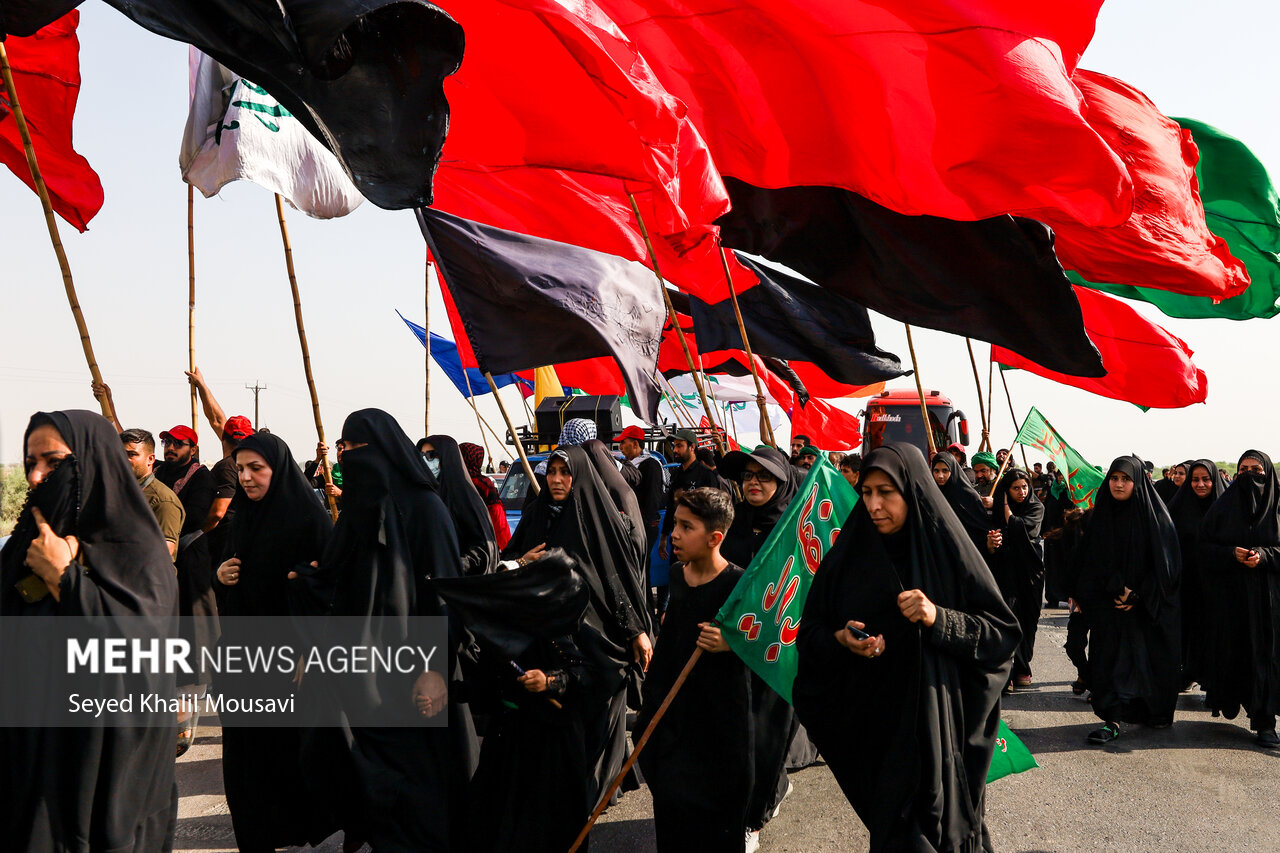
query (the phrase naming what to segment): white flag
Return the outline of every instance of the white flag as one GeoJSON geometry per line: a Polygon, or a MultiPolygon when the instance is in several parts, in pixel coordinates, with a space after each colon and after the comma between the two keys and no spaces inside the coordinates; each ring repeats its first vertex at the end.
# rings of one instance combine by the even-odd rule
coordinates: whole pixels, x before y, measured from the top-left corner
{"type": "MultiPolygon", "coordinates": [[[[743,377],[715,374],[705,376],[708,380],[705,389],[709,399],[719,403],[718,421],[722,412],[726,412],[733,423],[729,425],[730,435],[744,445],[753,443],[746,440],[748,436],[754,436],[760,444],[760,417],[753,378],[749,375],[743,377]]],[[[669,385],[676,396],[664,395],[664,407],[659,412],[675,423],[698,422],[705,413],[698,393],[691,377],[687,373],[671,378],[669,385]],[[679,416],[672,410],[672,406],[682,407],[679,416]]],[[[777,436],[789,431],[789,419],[784,411],[766,391],[766,409],[771,427],[777,436]]]]}
{"type": "Polygon", "coordinates": [[[215,196],[226,183],[244,178],[281,195],[293,207],[313,217],[325,219],[346,215],[364,200],[335,157],[290,112],[262,88],[242,78],[193,47],[190,51],[190,109],[179,157],[183,178],[208,197],[215,196]]]}

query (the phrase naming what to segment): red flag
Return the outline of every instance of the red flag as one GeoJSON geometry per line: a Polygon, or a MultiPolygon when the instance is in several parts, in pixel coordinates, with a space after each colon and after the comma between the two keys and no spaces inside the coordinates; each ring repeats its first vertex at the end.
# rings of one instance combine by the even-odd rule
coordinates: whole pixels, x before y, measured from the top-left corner
{"type": "MultiPolygon", "coordinates": [[[[768,394],[787,410],[791,419],[793,435],[802,434],[809,436],[815,446],[822,448],[855,448],[861,444],[862,438],[857,417],[825,401],[811,396],[806,405],[800,406],[790,386],[770,370],[759,356],[754,356],[757,372],[766,388],[768,394]]],[[[742,363],[747,364],[744,353],[742,363]]]]}
{"type": "MultiPolygon", "coordinates": [[[[683,104],[664,89],[635,47],[590,0],[563,3],[558,0],[478,0],[453,10],[467,34],[467,58],[458,72],[444,82],[453,117],[441,164],[488,168],[533,167],[581,172],[627,180],[634,191],[649,191],[652,214],[646,225],[657,234],[674,234],[698,226],[706,227],[728,208],[728,195],[683,104]]],[[[478,218],[441,204],[442,208],[466,218],[478,218]]]]}
{"type": "MultiPolygon", "coordinates": [[[[455,162],[442,163],[435,180],[435,206],[458,216],[513,231],[594,249],[653,266],[621,180],[597,175],[531,167],[495,169],[455,162]]],[[[729,297],[716,240],[706,234],[706,227],[686,231],[683,236],[704,236],[694,247],[673,245],[651,226],[658,217],[651,193],[636,193],[637,203],[649,229],[661,272],[666,279],[707,301],[720,301],[729,297]]],[[[729,252],[729,264],[739,293],[759,283],[756,277],[729,252]]]]}
{"type": "Polygon", "coordinates": [[[1123,163],[1084,119],[1082,99],[1069,77],[1091,36],[1100,0],[1036,4],[1007,0],[937,0],[889,4],[861,0],[597,0],[644,54],[667,89],[686,103],[722,173],[768,189],[806,184],[849,189],[898,212],[968,220],[1015,212],[1041,218],[1049,212],[1095,226],[1116,226],[1128,218],[1134,195],[1123,163]]]}
{"type": "Polygon", "coordinates": [[[1088,105],[1088,122],[1124,160],[1134,184],[1135,203],[1131,217],[1123,224],[1110,228],[1090,228],[1060,216],[1045,219],[1056,230],[1056,252],[1063,266],[1091,281],[1155,288],[1193,296],[1206,296],[1218,301],[1238,295],[1248,287],[1250,279],[1243,262],[1232,256],[1226,242],[1208,229],[1195,171],[1200,154],[1189,130],[1163,115],[1143,93],[1119,80],[1081,68],[1073,76],[1088,105]]]}
{"type": "MultiPolygon", "coordinates": [[[[47,187],[54,210],[78,230],[85,231],[89,222],[103,206],[104,196],[100,180],[85,158],[74,151],[72,124],[80,87],[79,46],[76,30],[79,22],[79,12],[74,10],[28,37],[8,37],[5,45],[19,100],[30,131],[39,167],[47,187]]],[[[0,159],[17,177],[34,190],[35,186],[17,126],[4,92],[0,88],[0,159]]]]}
{"type": "Polygon", "coordinates": [[[1124,301],[1077,285],[1075,289],[1082,309],[1087,334],[1097,347],[1108,373],[1102,378],[1075,377],[1049,371],[1006,349],[993,346],[991,358],[1000,364],[1027,370],[1060,383],[1073,386],[1100,395],[1152,408],[1179,408],[1206,401],[1208,377],[1190,361],[1193,352],[1185,342],[1145,318],[1124,301]]]}

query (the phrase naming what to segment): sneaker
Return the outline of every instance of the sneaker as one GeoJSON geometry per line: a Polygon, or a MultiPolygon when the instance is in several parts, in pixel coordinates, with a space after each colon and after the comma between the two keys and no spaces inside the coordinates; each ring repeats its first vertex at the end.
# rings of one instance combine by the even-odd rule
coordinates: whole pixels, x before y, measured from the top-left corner
{"type": "Polygon", "coordinates": [[[1024,674],[1022,675],[1018,675],[1014,677],[1014,683],[1017,689],[1030,688],[1032,685],[1032,678],[1030,674],[1024,674]]]}
{"type": "Polygon", "coordinates": [[[782,804],[792,793],[794,790],[794,784],[788,779],[787,787],[782,798],[777,805],[772,811],[770,815],[770,820],[777,817],[780,812],[782,804]]]}
{"type": "Polygon", "coordinates": [[[1087,739],[1090,744],[1105,744],[1117,739],[1120,735],[1120,731],[1117,725],[1113,723],[1107,723],[1100,728],[1090,733],[1087,739]]]}
{"type": "Polygon", "coordinates": [[[756,853],[759,849],[760,842],[759,839],[760,832],[758,831],[746,831],[745,836],[745,853],[756,853]]]}
{"type": "Polygon", "coordinates": [[[1264,748],[1271,749],[1280,748],[1280,736],[1278,736],[1275,728],[1271,729],[1260,730],[1257,732],[1256,741],[1258,745],[1264,748]]]}

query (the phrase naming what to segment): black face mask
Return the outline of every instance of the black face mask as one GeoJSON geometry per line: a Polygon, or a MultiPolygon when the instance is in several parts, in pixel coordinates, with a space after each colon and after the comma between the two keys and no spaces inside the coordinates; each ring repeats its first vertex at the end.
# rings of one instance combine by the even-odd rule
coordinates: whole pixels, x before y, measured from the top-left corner
{"type": "Polygon", "coordinates": [[[55,533],[63,537],[76,533],[80,501],[80,481],[77,460],[74,455],[69,455],[62,460],[54,471],[30,493],[29,502],[32,507],[38,508],[55,533]]]}

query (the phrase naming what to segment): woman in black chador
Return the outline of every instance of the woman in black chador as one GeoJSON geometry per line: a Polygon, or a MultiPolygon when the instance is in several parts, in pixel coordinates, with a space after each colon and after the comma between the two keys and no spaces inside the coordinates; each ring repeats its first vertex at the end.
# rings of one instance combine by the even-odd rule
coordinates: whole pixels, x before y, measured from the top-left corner
{"type": "MultiPolygon", "coordinates": [[[[10,539],[0,553],[0,627],[21,632],[21,617],[67,616],[87,620],[91,627],[145,644],[178,635],[178,588],[174,567],[160,530],[123,452],[115,429],[102,416],[84,410],[34,414],[24,436],[26,476],[31,490],[10,539]]],[[[174,773],[174,730],[172,724],[138,728],[0,728],[0,848],[27,853],[95,850],[141,853],[172,849],[178,802],[174,773]]],[[[52,679],[57,662],[36,653],[29,641],[7,636],[0,685],[0,702],[17,699],[27,706],[46,702],[59,711],[66,707],[67,696],[52,679]],[[22,688],[11,684],[23,669],[22,688]]],[[[122,676],[109,695],[166,689],[162,678],[122,676]]],[[[166,687],[173,694],[172,675],[166,687]]]]}
{"type": "Polygon", "coordinates": [[[591,592],[584,620],[598,636],[598,648],[582,650],[598,667],[598,695],[609,697],[607,706],[586,710],[587,746],[592,778],[592,802],[616,776],[627,756],[626,711],[628,672],[634,665],[646,670],[652,647],[645,630],[645,620],[634,604],[646,600],[637,585],[643,558],[631,527],[617,507],[583,448],[572,446],[554,451],[547,461],[547,481],[539,495],[528,504],[503,558],[527,561],[541,554],[544,548],[561,548],[575,561],[591,592]]]}
{"type": "Polygon", "coordinates": [[[923,456],[915,446],[888,443],[864,458],[859,486],[861,497],[817,572],[806,602],[798,640],[799,662],[793,696],[797,713],[871,835],[871,851],[977,851],[991,848],[984,822],[985,785],[998,725],[1001,688],[1006,683],[1021,634],[983,558],[938,489],[923,456]]]}
{"type": "MultiPolygon", "coordinates": [[[[366,839],[378,853],[413,853],[465,849],[460,838],[465,820],[465,789],[477,750],[469,710],[453,702],[443,672],[455,677],[459,638],[452,620],[447,665],[419,673],[380,672],[336,681],[342,709],[352,723],[347,740],[347,755],[334,762],[334,769],[312,783],[327,793],[350,839],[366,839]],[[414,715],[435,716],[448,704],[448,728],[413,726],[414,715]],[[384,725],[359,726],[358,719],[376,719],[384,725]]],[[[343,426],[343,509],[317,572],[309,579],[311,588],[331,597],[333,616],[363,619],[360,635],[377,647],[397,647],[418,642],[408,618],[447,615],[428,579],[460,577],[461,561],[452,521],[421,454],[390,415],[376,408],[351,413],[343,426]]]]}
{"type": "Polygon", "coordinates": [[[951,452],[942,450],[934,455],[931,468],[934,477],[943,495],[975,545],[981,551],[985,549],[991,525],[990,514],[983,505],[983,500],[951,452]]]}
{"type": "Polygon", "coordinates": [[[1002,594],[1018,619],[1022,637],[1014,662],[1012,684],[1018,687],[1030,687],[1032,682],[1031,660],[1044,590],[1044,567],[1039,539],[1045,507],[1032,491],[1031,478],[1025,470],[1015,468],[1005,473],[994,491],[991,512],[993,527],[987,538],[988,561],[1002,594]]]}
{"type": "Polygon", "coordinates": [[[1205,641],[1213,623],[1213,614],[1209,604],[1211,591],[1200,556],[1201,526],[1205,515],[1226,489],[1212,460],[1201,459],[1185,462],[1186,476],[1182,485],[1169,503],[1169,511],[1178,537],[1182,562],[1182,580],[1180,586],[1182,653],[1182,685],[1186,690],[1194,681],[1207,688],[1214,668],[1210,645],[1205,641]]]}
{"type": "Polygon", "coordinates": [[[464,575],[484,574],[496,571],[499,551],[488,509],[472,481],[458,443],[452,437],[445,435],[431,435],[424,440],[431,445],[434,457],[439,463],[438,474],[439,494],[452,517],[459,544],[464,575]]]}
{"type": "Polygon", "coordinates": [[[1140,459],[1130,455],[1114,460],[1107,474],[1106,488],[1100,488],[1083,537],[1074,555],[1076,580],[1075,598],[1090,628],[1089,657],[1091,704],[1105,725],[1088,736],[1091,743],[1104,744],[1119,736],[1118,722],[1140,723],[1161,729],[1171,724],[1179,690],[1181,662],[1179,594],[1181,563],[1174,526],[1140,459]]]}
{"type": "Polygon", "coordinates": [[[1232,720],[1243,706],[1261,747],[1280,748],[1274,721],[1280,712],[1280,480],[1268,455],[1251,449],[1240,458],[1236,478],[1206,514],[1201,529],[1200,565],[1206,585],[1210,591],[1211,625],[1201,633],[1212,640],[1213,672],[1206,692],[1210,709],[1232,720]]]}
{"type": "MultiPolygon", "coordinates": [[[[288,576],[320,559],[332,531],[332,521],[292,456],[287,444],[275,434],[257,433],[243,440],[233,454],[239,478],[226,560],[219,565],[215,579],[223,586],[224,645],[251,644],[250,636],[237,636],[237,617],[288,617],[291,613],[288,576]]],[[[239,849],[248,853],[323,841],[336,827],[307,795],[301,774],[301,730],[296,727],[251,727],[224,715],[222,765],[225,790],[239,849]]],[[[227,696],[287,698],[296,689],[289,674],[215,675],[215,689],[227,696]]]]}

